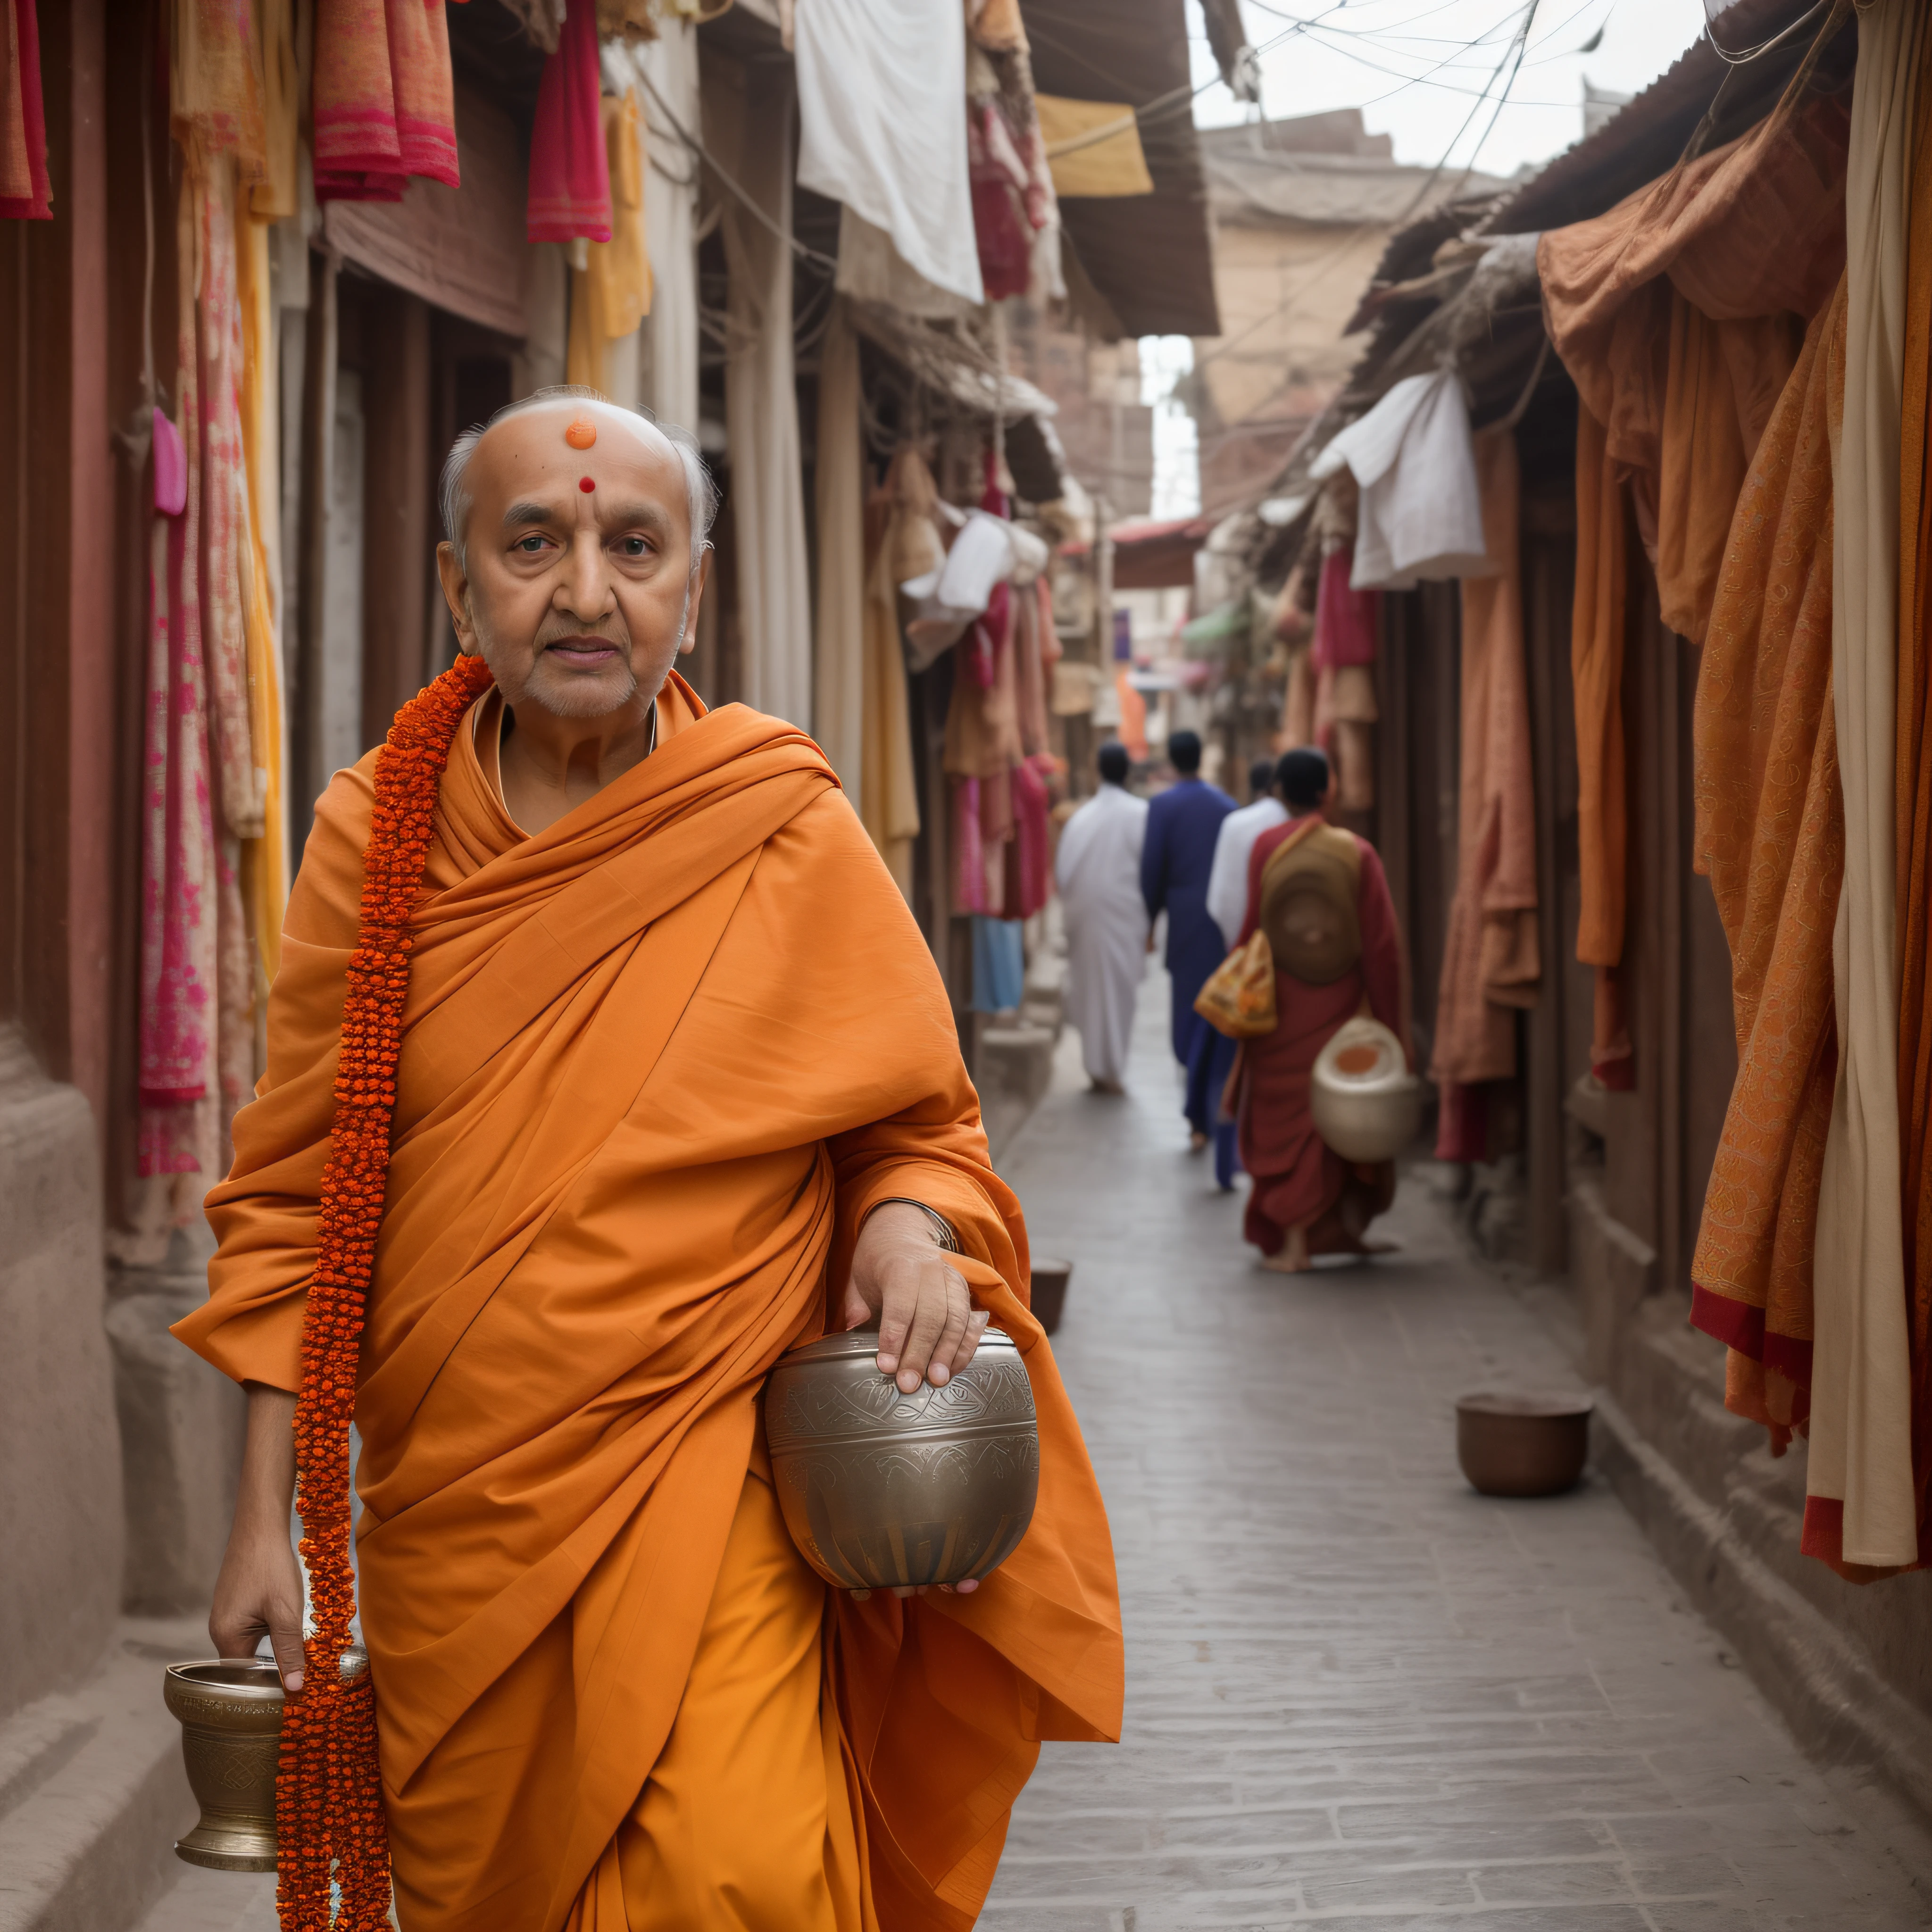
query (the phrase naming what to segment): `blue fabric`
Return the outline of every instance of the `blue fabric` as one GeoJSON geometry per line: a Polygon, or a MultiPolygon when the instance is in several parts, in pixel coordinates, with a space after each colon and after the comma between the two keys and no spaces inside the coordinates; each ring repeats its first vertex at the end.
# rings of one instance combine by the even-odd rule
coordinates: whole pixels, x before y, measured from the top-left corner
{"type": "Polygon", "coordinates": [[[1184,1111],[1192,1132],[1213,1136],[1216,1184],[1224,1190],[1231,1190],[1240,1165],[1237,1149],[1237,1123],[1221,1118],[1220,1105],[1234,1064],[1238,1044],[1197,1016],[1189,1062],[1184,1111]]]}
{"type": "Polygon", "coordinates": [[[1142,861],[1141,887],[1150,920],[1165,910],[1168,917],[1166,961],[1172,984],[1172,1043],[1175,1058],[1184,1066],[1188,1064],[1197,1017],[1192,1004],[1203,984],[1227,954],[1225,938],[1204,904],[1216,844],[1222,820],[1237,808],[1228,794],[1197,778],[1184,778],[1150,800],[1142,861]]]}
{"type": "Polygon", "coordinates": [[[1004,920],[977,914],[973,916],[973,1009],[981,1012],[995,1013],[1013,1010],[1021,1005],[1024,994],[1024,965],[1022,922],[1004,920]]]}

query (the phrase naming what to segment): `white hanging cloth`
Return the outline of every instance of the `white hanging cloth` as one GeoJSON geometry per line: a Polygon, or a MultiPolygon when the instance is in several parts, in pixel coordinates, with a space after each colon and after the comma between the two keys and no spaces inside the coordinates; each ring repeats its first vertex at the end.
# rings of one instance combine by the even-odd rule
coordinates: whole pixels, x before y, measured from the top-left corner
{"type": "Polygon", "coordinates": [[[968,172],[964,19],[958,0],[802,0],[795,17],[795,62],[802,124],[796,176],[800,184],[836,201],[887,236],[903,262],[927,282],[976,305],[984,299],[968,172]]]}

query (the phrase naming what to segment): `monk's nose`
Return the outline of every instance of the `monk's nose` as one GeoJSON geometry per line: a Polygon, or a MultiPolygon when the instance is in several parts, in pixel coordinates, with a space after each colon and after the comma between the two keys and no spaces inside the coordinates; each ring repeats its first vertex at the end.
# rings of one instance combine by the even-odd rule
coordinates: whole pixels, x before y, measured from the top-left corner
{"type": "Polygon", "coordinates": [[[612,587],[599,534],[595,532],[580,532],[570,547],[558,600],[566,614],[584,621],[595,622],[607,615],[613,605],[612,587]]]}

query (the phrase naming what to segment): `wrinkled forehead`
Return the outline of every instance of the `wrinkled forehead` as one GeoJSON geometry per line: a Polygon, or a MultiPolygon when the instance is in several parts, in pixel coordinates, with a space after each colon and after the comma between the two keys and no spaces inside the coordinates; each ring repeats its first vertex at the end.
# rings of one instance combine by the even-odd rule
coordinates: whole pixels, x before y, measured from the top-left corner
{"type": "Polygon", "coordinates": [[[477,442],[466,479],[472,502],[505,502],[566,480],[574,488],[580,477],[590,476],[600,490],[620,492],[628,500],[660,503],[681,524],[689,518],[688,488],[682,464],[671,441],[656,426],[629,410],[586,399],[561,399],[514,412],[492,424],[477,442]],[[595,430],[595,439],[585,448],[583,425],[595,430]]]}

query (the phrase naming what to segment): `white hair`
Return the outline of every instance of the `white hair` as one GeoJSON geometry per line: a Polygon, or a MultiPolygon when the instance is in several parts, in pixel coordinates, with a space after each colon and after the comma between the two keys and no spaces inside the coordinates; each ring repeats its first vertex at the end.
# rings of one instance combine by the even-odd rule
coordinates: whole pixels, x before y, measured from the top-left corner
{"type": "Polygon", "coordinates": [[[680,461],[686,478],[691,538],[690,569],[694,572],[704,554],[718,506],[718,493],[694,438],[685,429],[658,422],[649,411],[615,404],[597,389],[584,384],[547,386],[499,409],[486,424],[473,424],[455,439],[442,470],[439,495],[444,536],[454,548],[459,563],[466,565],[465,536],[472,501],[466,486],[467,470],[477,446],[490,429],[514,415],[564,399],[590,400],[634,416],[664,437],[680,461]]]}

